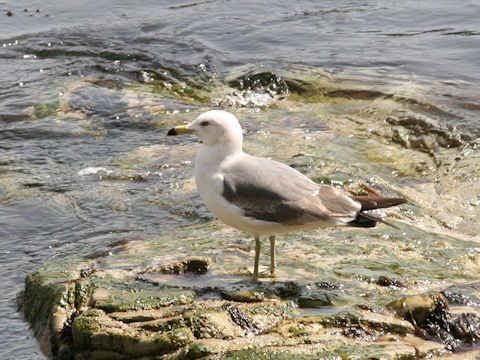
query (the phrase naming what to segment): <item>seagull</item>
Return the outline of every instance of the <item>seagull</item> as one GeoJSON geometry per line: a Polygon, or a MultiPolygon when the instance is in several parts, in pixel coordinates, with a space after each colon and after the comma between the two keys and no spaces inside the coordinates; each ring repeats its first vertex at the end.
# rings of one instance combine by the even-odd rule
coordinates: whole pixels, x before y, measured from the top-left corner
{"type": "Polygon", "coordinates": [[[381,219],[364,211],[395,206],[408,201],[402,198],[374,196],[356,196],[347,194],[329,185],[318,184],[288,165],[272,160],[244,153],[242,148],[243,138],[242,129],[236,117],[231,113],[220,110],[212,110],[202,114],[190,124],[177,126],[169,130],[167,135],[194,134],[203,142],[195,159],[195,183],[200,196],[204,203],[217,218],[226,224],[239,230],[253,235],[255,240],[255,260],[252,281],[257,282],[259,278],[259,261],[261,246],[260,238],[268,235],[270,243],[270,272],[273,277],[276,271],[275,248],[276,236],[300,230],[308,230],[333,226],[374,227],[379,222],[395,227],[381,219]]]}

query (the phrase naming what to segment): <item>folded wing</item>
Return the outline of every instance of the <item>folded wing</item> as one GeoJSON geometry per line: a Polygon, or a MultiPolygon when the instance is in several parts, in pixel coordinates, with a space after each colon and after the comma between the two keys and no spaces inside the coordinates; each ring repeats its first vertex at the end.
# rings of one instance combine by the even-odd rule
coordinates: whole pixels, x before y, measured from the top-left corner
{"type": "Polygon", "coordinates": [[[274,161],[245,154],[226,165],[222,172],[224,176],[224,182],[223,195],[226,200],[241,208],[246,216],[261,220],[295,226],[302,226],[314,223],[343,224],[354,220],[361,209],[361,204],[333,187],[325,185],[320,185],[312,181],[302,174],[289,166],[274,161]]]}

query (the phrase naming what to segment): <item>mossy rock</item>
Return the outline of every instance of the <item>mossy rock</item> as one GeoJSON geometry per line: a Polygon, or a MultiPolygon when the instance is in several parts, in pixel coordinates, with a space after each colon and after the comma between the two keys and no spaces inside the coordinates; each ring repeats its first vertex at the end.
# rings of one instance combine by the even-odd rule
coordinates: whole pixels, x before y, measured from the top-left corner
{"type": "MultiPolygon", "coordinates": [[[[322,325],[326,327],[340,327],[342,328],[360,326],[361,328],[373,330],[383,333],[394,333],[403,335],[411,333],[414,333],[414,326],[407,321],[397,318],[387,314],[382,314],[362,310],[358,311],[343,311],[330,315],[319,317],[317,321],[322,325]]],[[[310,322],[315,321],[313,317],[310,322]]]]}
{"type": "Polygon", "coordinates": [[[107,312],[122,312],[134,310],[148,309],[157,309],[162,307],[189,304],[193,302],[196,294],[192,291],[186,290],[160,289],[155,287],[132,281],[127,281],[119,282],[118,279],[110,278],[101,278],[103,279],[93,278],[92,305],[107,312]]]}
{"type": "Polygon", "coordinates": [[[196,338],[201,339],[215,338],[222,339],[230,339],[239,336],[244,336],[245,333],[240,326],[233,321],[230,315],[226,311],[212,310],[207,311],[199,311],[185,315],[185,321],[196,337],[196,338]]]}
{"type": "Polygon", "coordinates": [[[95,301],[95,306],[107,312],[126,311],[144,309],[154,309],[167,306],[192,303],[195,297],[193,292],[189,291],[178,291],[173,290],[169,291],[145,291],[135,292],[123,291],[115,293],[112,293],[106,298],[99,299],[95,301]]]}
{"type": "Polygon", "coordinates": [[[88,285],[83,286],[84,291],[76,291],[76,281],[81,279],[82,271],[93,267],[93,261],[77,257],[70,257],[61,261],[49,264],[37,271],[28,275],[25,282],[25,290],[19,298],[19,307],[24,313],[27,320],[32,324],[33,331],[39,342],[42,349],[47,355],[50,355],[53,347],[57,346],[65,323],[76,309],[76,303],[86,303],[88,285]]]}
{"type": "Polygon", "coordinates": [[[98,323],[97,318],[101,313],[97,310],[92,310],[84,314],[75,318],[72,325],[72,335],[75,346],[78,350],[83,350],[88,348],[92,340],[95,333],[99,331],[100,327],[98,323]]]}
{"type": "Polygon", "coordinates": [[[225,360],[284,360],[308,360],[319,359],[315,355],[305,354],[294,354],[287,352],[283,351],[271,351],[262,349],[254,348],[250,348],[232,352],[222,359],[225,360]]]}
{"type": "Polygon", "coordinates": [[[75,304],[74,304],[76,309],[80,309],[88,305],[88,303],[91,293],[91,287],[90,282],[85,279],[80,279],[75,282],[75,304]]]}
{"type": "Polygon", "coordinates": [[[191,273],[199,275],[205,275],[209,269],[212,265],[212,261],[210,258],[202,256],[190,256],[179,261],[160,267],[159,271],[166,274],[177,274],[191,273]]]}
{"type": "Polygon", "coordinates": [[[163,319],[159,319],[143,323],[140,327],[145,330],[157,332],[165,332],[185,326],[185,319],[181,316],[176,316],[172,318],[163,319]]]}
{"type": "Polygon", "coordinates": [[[445,297],[440,294],[434,294],[430,296],[423,295],[419,295],[401,298],[390,303],[386,306],[395,311],[396,315],[407,320],[411,321],[415,321],[417,323],[422,323],[436,308],[440,300],[441,301],[446,301],[445,297]]]}
{"type": "Polygon", "coordinates": [[[266,299],[265,293],[261,291],[253,290],[242,290],[238,291],[232,290],[230,291],[224,291],[223,294],[225,299],[238,302],[245,302],[249,303],[254,302],[260,302],[266,299]]]}
{"type": "Polygon", "coordinates": [[[303,325],[301,324],[297,324],[299,325],[292,326],[288,329],[289,333],[293,336],[297,337],[298,336],[306,336],[310,334],[310,333],[307,328],[303,325]]]}
{"type": "MultiPolygon", "coordinates": [[[[422,340],[414,336],[414,328],[409,322],[391,315],[343,307],[333,314],[332,297],[322,295],[336,293],[332,290],[312,290],[312,286],[290,282],[280,283],[234,283],[221,288],[170,287],[139,280],[135,271],[99,270],[92,272],[94,265],[93,261],[77,258],[71,258],[49,265],[28,276],[23,306],[47,355],[62,360],[129,360],[140,359],[144,360],[165,359],[174,360],[213,359],[314,359],[318,358],[349,359],[351,354],[363,354],[365,359],[396,359],[412,352],[417,346],[393,346],[385,340],[379,340],[383,334],[398,339],[406,337],[419,340],[418,346],[423,346],[422,340]],[[300,304],[312,307],[330,306],[325,315],[297,317],[294,313],[309,314],[306,310],[298,308],[300,304]],[[359,350],[352,350],[357,345],[359,350]]],[[[425,349],[426,356],[438,349],[428,345],[425,349]]],[[[317,309],[318,313],[322,314],[323,309],[317,309]]],[[[338,300],[346,295],[340,294],[338,300]]]]}
{"type": "Polygon", "coordinates": [[[110,351],[120,355],[127,355],[131,358],[168,353],[185,346],[192,342],[194,339],[192,332],[186,327],[175,329],[162,333],[146,333],[137,331],[119,321],[116,321],[110,318],[102,311],[96,310],[92,310],[75,318],[72,327],[73,346],[78,353],[90,354],[94,351],[110,351]]]}
{"type": "Polygon", "coordinates": [[[298,297],[297,302],[298,306],[302,308],[316,308],[325,306],[329,306],[338,305],[338,303],[342,302],[342,295],[334,292],[324,291],[326,292],[314,292],[309,294],[305,294],[298,297]]]}
{"type": "Polygon", "coordinates": [[[206,359],[210,356],[214,356],[220,353],[221,351],[213,346],[207,345],[201,342],[197,342],[192,344],[184,350],[177,356],[172,359],[177,360],[185,360],[206,359]]]}

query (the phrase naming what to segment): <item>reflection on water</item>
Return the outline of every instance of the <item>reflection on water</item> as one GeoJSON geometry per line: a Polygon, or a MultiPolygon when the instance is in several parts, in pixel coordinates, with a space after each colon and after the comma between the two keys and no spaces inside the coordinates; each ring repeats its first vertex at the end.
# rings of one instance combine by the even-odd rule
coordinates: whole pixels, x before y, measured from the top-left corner
{"type": "MultiPolygon", "coordinates": [[[[0,351],[2,358],[43,358],[20,315],[15,312],[15,295],[22,287],[24,275],[45,263],[73,254],[88,256],[112,253],[112,262],[122,256],[118,244],[147,244],[165,257],[204,252],[216,258],[218,269],[234,274],[249,258],[250,238],[214,222],[195,192],[192,162],[198,146],[193,138],[165,138],[165,128],[190,121],[205,110],[219,106],[237,113],[246,131],[246,150],[291,164],[314,179],[357,192],[366,185],[386,195],[398,193],[411,199],[411,204],[389,213],[403,229],[401,233],[382,228],[364,233],[336,230],[288,235],[279,249],[280,276],[286,279],[329,281],[347,286],[350,297],[363,293],[378,305],[397,294],[388,290],[380,294],[372,281],[383,275],[407,280],[410,288],[397,291],[416,293],[464,281],[478,281],[478,241],[480,209],[478,114],[480,107],[476,42],[478,35],[477,3],[405,2],[395,5],[385,1],[343,2],[224,3],[212,1],[169,3],[146,2],[133,6],[108,2],[7,2],[0,5],[3,13],[12,12],[0,21],[0,234],[1,288],[8,289],[0,303],[6,344],[0,351]],[[29,336],[27,344],[17,341],[29,336]]],[[[213,274],[210,282],[226,274],[213,274]]]]}

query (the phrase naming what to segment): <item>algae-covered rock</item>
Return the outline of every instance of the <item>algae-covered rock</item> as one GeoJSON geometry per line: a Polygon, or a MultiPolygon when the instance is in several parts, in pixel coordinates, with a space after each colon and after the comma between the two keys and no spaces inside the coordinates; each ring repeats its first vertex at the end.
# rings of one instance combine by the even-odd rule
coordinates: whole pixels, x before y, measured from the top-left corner
{"type": "Polygon", "coordinates": [[[436,309],[439,299],[443,296],[439,294],[434,296],[426,296],[420,295],[408,297],[401,298],[390,303],[388,307],[395,311],[397,315],[407,320],[413,320],[417,323],[421,323],[436,309]]]}
{"type": "Polygon", "coordinates": [[[179,356],[178,355],[177,360],[192,360],[196,359],[205,358],[208,356],[218,354],[220,351],[214,347],[205,344],[201,342],[198,342],[193,344],[188,348],[179,356]]]}
{"type": "Polygon", "coordinates": [[[109,289],[101,288],[96,288],[92,295],[94,306],[107,312],[127,311],[131,310],[150,309],[154,309],[166,306],[191,303],[194,298],[194,293],[190,291],[180,290],[169,290],[163,291],[131,289],[117,289],[113,288],[109,289]]]}
{"type": "MultiPolygon", "coordinates": [[[[172,272],[162,276],[175,278],[174,285],[151,283],[144,279],[145,268],[102,270],[91,260],[71,258],[44,267],[27,277],[22,307],[47,355],[60,360],[100,360],[104,359],[141,360],[167,359],[171,360],[214,359],[314,359],[318,358],[349,359],[351,354],[364,359],[405,359],[436,356],[445,351],[444,342],[452,349],[462,343],[476,343],[480,322],[476,316],[466,314],[453,321],[444,316],[445,298],[441,295],[403,298],[389,305],[397,314],[370,311],[359,305],[348,304],[348,292],[343,285],[335,287],[323,284],[300,284],[293,282],[266,282],[254,283],[241,281],[216,287],[197,285],[203,275],[172,272]],[[456,333],[433,342],[416,336],[417,328],[407,320],[411,314],[424,324],[429,335],[437,315],[441,330],[448,324],[456,333]],[[467,331],[471,327],[476,327],[476,331],[467,331]]],[[[176,263],[183,264],[197,263],[190,257],[176,263]]]]}
{"type": "Polygon", "coordinates": [[[346,301],[343,297],[341,293],[332,291],[318,291],[314,292],[310,292],[300,295],[297,299],[297,303],[299,307],[306,308],[313,308],[327,306],[339,305],[346,301]]]}
{"type": "Polygon", "coordinates": [[[52,348],[58,346],[61,338],[64,325],[75,311],[76,307],[76,303],[81,303],[85,302],[85,296],[76,290],[76,281],[81,279],[81,274],[82,270],[93,267],[93,261],[81,258],[73,257],[51,264],[47,265],[35,272],[30,274],[26,277],[25,290],[19,300],[21,309],[24,313],[26,318],[32,325],[33,332],[37,338],[43,351],[49,356],[52,352],[52,348]]]}
{"type": "Polygon", "coordinates": [[[403,335],[411,333],[414,333],[414,326],[409,322],[387,314],[381,314],[364,310],[360,310],[356,311],[341,311],[336,313],[318,317],[303,319],[304,322],[316,322],[316,321],[325,327],[340,327],[345,328],[360,327],[363,329],[369,329],[384,333],[391,333],[403,335]]]}
{"type": "Polygon", "coordinates": [[[396,313],[414,324],[418,333],[423,337],[431,339],[435,339],[443,343],[448,350],[456,350],[460,349],[466,345],[472,345],[480,342],[480,317],[474,313],[462,313],[455,319],[450,311],[448,301],[443,293],[435,293],[429,296],[416,296],[399,299],[389,304],[389,307],[396,311],[396,313]]]}
{"type": "Polygon", "coordinates": [[[91,342],[95,333],[100,329],[100,325],[96,318],[102,313],[96,310],[92,310],[78,317],[77,316],[73,322],[72,329],[72,335],[74,344],[77,349],[87,349],[91,342]]]}
{"type": "Polygon", "coordinates": [[[179,274],[190,273],[202,275],[206,274],[208,270],[212,264],[212,260],[209,258],[201,256],[190,256],[179,261],[163,266],[159,269],[160,272],[168,274],[179,274]]]}
{"type": "Polygon", "coordinates": [[[131,358],[166,353],[184,346],[188,344],[193,340],[193,336],[191,332],[188,328],[179,328],[156,334],[154,333],[142,332],[119,321],[114,320],[105,313],[97,310],[93,310],[79,316],[74,320],[72,328],[73,346],[77,352],[88,358],[93,351],[108,351],[117,353],[119,355],[127,355],[131,358]]]}
{"type": "Polygon", "coordinates": [[[241,290],[239,291],[233,290],[231,291],[224,291],[223,294],[225,298],[232,301],[243,302],[259,302],[263,300],[265,300],[266,296],[265,295],[262,291],[254,290],[247,290],[243,291],[241,290]]]}
{"type": "Polygon", "coordinates": [[[227,355],[223,360],[266,360],[270,359],[283,360],[312,360],[318,357],[311,354],[302,355],[300,354],[292,354],[287,352],[266,350],[262,349],[254,348],[249,348],[243,350],[235,351],[227,355]]]}
{"type": "Polygon", "coordinates": [[[242,327],[235,323],[229,313],[225,311],[202,311],[195,313],[193,313],[186,319],[190,327],[198,339],[214,338],[223,339],[231,339],[231,338],[244,336],[246,333],[242,328],[242,327]]]}

